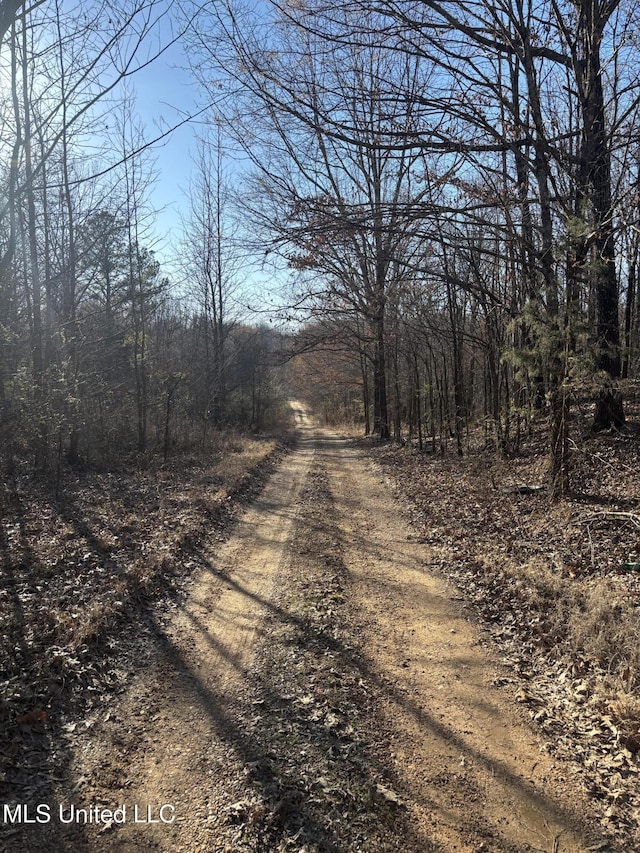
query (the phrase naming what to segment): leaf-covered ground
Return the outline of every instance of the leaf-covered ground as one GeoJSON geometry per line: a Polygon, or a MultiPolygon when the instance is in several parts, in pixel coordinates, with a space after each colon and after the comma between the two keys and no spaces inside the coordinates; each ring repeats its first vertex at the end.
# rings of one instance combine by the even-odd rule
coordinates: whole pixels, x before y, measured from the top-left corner
{"type": "MultiPolygon", "coordinates": [[[[42,743],[22,732],[31,784],[15,785],[10,802],[39,802],[105,809],[108,817],[70,825],[59,819],[43,826],[7,825],[0,834],[0,850],[40,853],[110,851],[190,853],[240,851],[316,853],[375,851],[479,851],[590,850],[604,838],[591,824],[591,809],[560,763],[543,753],[509,687],[495,686],[502,669],[484,648],[447,582],[432,575],[433,549],[418,543],[385,489],[380,471],[344,440],[308,424],[301,424],[300,440],[239,519],[229,540],[218,545],[206,538],[189,552],[199,566],[183,595],[138,612],[116,644],[110,664],[122,687],[118,695],[101,691],[59,730],[40,720],[42,743]],[[143,804],[169,804],[177,820],[167,825],[140,825],[132,818],[143,804]],[[47,750],[56,759],[40,772],[36,764],[47,750]]],[[[606,843],[610,851],[627,848],[606,843]]]]}
{"type": "Polygon", "coordinates": [[[640,495],[640,440],[636,426],[640,418],[638,388],[627,388],[628,432],[588,435],[589,409],[577,407],[572,430],[572,495],[552,505],[544,488],[546,469],[545,425],[541,420],[513,459],[498,459],[493,451],[474,448],[465,458],[419,453],[415,448],[363,443],[385,472],[392,491],[403,500],[417,538],[437,553],[440,570],[457,585],[476,617],[487,628],[518,689],[518,696],[547,738],[547,750],[571,762],[573,770],[593,799],[594,813],[604,830],[640,847],[640,495]]]}
{"type": "Polygon", "coordinates": [[[275,441],[224,435],[205,459],[180,461],[160,469],[134,472],[67,474],[61,495],[56,499],[52,485],[18,475],[1,496],[0,543],[0,789],[6,793],[27,790],[39,773],[52,773],[49,764],[57,759],[47,746],[70,708],[81,706],[96,695],[121,688],[124,675],[115,664],[122,627],[153,602],[178,590],[191,572],[193,551],[204,536],[222,539],[238,507],[254,496],[286,449],[275,441]]]}
{"type": "MultiPolygon", "coordinates": [[[[635,431],[575,439],[572,497],[551,505],[544,490],[546,455],[542,420],[524,442],[519,455],[506,460],[478,447],[462,459],[419,453],[411,447],[364,445],[385,473],[380,479],[399,498],[428,557],[453,582],[505,665],[499,683],[514,682],[520,702],[543,733],[548,751],[567,761],[591,799],[594,818],[619,849],[640,849],[640,655],[637,629],[640,601],[640,484],[637,477],[640,442],[635,431]]],[[[150,605],[180,589],[206,538],[223,538],[236,506],[255,494],[282,451],[274,442],[227,439],[210,460],[132,475],[85,474],[65,484],[62,499],[20,477],[3,494],[1,536],[3,571],[0,583],[0,760],[0,789],[34,802],[33,781],[62,782],[65,745],[90,721],[77,712],[84,704],[108,726],[114,697],[129,677],[121,647],[125,624],[141,624],[150,605]]],[[[321,470],[314,471],[302,496],[288,576],[278,604],[296,617],[271,621],[253,671],[251,695],[243,695],[236,722],[264,755],[264,761],[238,771],[238,792],[231,807],[219,813],[219,832],[237,849],[305,849],[347,843],[351,849],[394,849],[395,838],[408,830],[387,769],[379,768],[365,720],[375,715],[374,698],[359,679],[360,652],[350,641],[349,581],[335,529],[338,522],[321,470]]],[[[633,422],[640,420],[636,398],[627,409],[633,422]]],[[[584,423],[575,422],[573,436],[583,433],[589,413],[585,409],[584,423]]]]}

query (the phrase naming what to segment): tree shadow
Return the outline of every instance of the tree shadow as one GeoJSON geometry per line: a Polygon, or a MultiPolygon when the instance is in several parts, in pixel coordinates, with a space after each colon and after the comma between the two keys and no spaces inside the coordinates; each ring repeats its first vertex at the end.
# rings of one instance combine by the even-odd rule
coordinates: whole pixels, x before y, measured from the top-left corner
{"type": "MultiPolygon", "coordinates": [[[[269,678],[258,671],[251,670],[251,690],[260,714],[261,724],[248,730],[237,712],[237,697],[229,697],[223,686],[216,690],[211,677],[206,682],[157,622],[153,636],[160,654],[178,676],[180,688],[189,696],[189,701],[197,701],[210,720],[217,735],[232,749],[235,756],[245,769],[246,777],[268,808],[263,825],[252,827],[257,839],[257,850],[267,851],[279,849],[278,844],[294,837],[301,846],[311,842],[323,853],[343,853],[347,850],[358,850],[358,846],[345,846],[343,822],[346,816],[357,822],[358,808],[346,793],[334,804],[336,819],[331,828],[319,816],[313,790],[295,767],[290,755],[278,755],[270,734],[283,725],[283,720],[296,727],[296,748],[301,740],[310,750],[333,756],[333,762],[351,762],[344,755],[345,741],[335,729],[325,727],[311,712],[293,703],[290,697],[283,696],[269,678]]],[[[236,585],[236,589],[261,606],[277,621],[295,628],[297,644],[307,649],[314,648],[319,655],[332,654],[336,668],[345,675],[350,669],[357,673],[352,649],[347,649],[336,639],[316,630],[307,622],[278,605],[236,585]]],[[[447,853],[432,840],[417,836],[410,828],[404,828],[403,837],[407,842],[405,849],[430,853],[447,853]]],[[[375,778],[389,777],[389,771],[370,754],[368,763],[369,791],[375,791],[375,778]]],[[[242,674],[246,675],[233,656],[214,642],[213,647],[242,674]]],[[[190,620],[196,629],[207,635],[206,627],[190,616],[190,620]]]]}
{"type": "MultiPolygon", "coordinates": [[[[277,815],[277,821],[269,825],[269,837],[272,843],[282,836],[295,834],[303,829],[308,838],[321,839],[320,849],[330,851],[344,850],[340,836],[328,837],[308,801],[309,792],[286,764],[274,765],[270,739],[245,731],[234,716],[223,691],[218,692],[203,680],[157,624],[154,634],[161,653],[175,671],[188,674],[183,678],[184,687],[192,692],[211,719],[219,736],[225,740],[248,770],[250,778],[277,815]],[[282,802],[295,805],[295,813],[283,807],[282,802]]],[[[225,576],[225,582],[280,623],[295,628],[298,646],[305,648],[317,648],[322,655],[331,654],[335,659],[335,666],[342,673],[352,672],[377,695],[413,718],[427,738],[435,738],[451,747],[468,761],[481,765],[508,787],[526,798],[533,808],[565,825],[577,826],[576,816],[518,776],[503,762],[472,749],[463,738],[382,677],[362,651],[356,651],[280,605],[244,587],[232,578],[225,576]]],[[[264,721],[262,731],[267,732],[281,723],[283,711],[287,714],[287,703],[265,678],[258,677],[254,684],[264,721]]],[[[328,732],[310,718],[302,721],[311,744],[323,741],[323,751],[340,750],[335,733],[328,732]]],[[[402,790],[402,784],[389,765],[370,754],[369,779],[383,778],[398,786],[407,799],[417,796],[416,792],[402,790]]],[[[407,850],[443,850],[435,841],[412,835],[412,829],[407,827],[407,850]]],[[[494,827],[494,851],[513,849],[508,839],[500,837],[499,827],[494,827]]],[[[195,628],[209,638],[207,628],[198,620],[188,615],[195,628]]],[[[236,667],[238,663],[215,641],[213,646],[236,667]]],[[[437,802],[428,799],[420,804],[427,810],[439,809],[437,802]]],[[[221,576],[215,566],[210,564],[212,575],[221,576]]],[[[472,834],[473,826],[466,829],[472,834]]]]}
{"type": "MultiPolygon", "coordinates": [[[[61,849],[55,819],[57,811],[56,792],[58,781],[66,772],[71,756],[62,730],[61,709],[54,703],[61,686],[53,681],[54,676],[43,664],[43,655],[34,633],[38,627],[24,603],[40,593],[39,578],[44,568],[31,546],[25,523],[26,514],[20,498],[15,492],[11,498],[8,512],[0,521],[0,540],[2,611],[5,633],[3,640],[2,693],[0,699],[0,798],[3,809],[0,819],[0,852],[52,853],[61,849]],[[12,544],[7,534],[7,522],[19,527],[19,542],[12,544]],[[45,807],[38,813],[38,805],[45,807]]],[[[74,831],[72,845],[67,848],[81,852],[87,849],[74,831]]]]}
{"type": "MultiPolygon", "coordinates": [[[[258,833],[262,851],[272,851],[280,840],[298,835],[311,840],[325,853],[345,853],[346,849],[338,828],[331,832],[320,819],[313,802],[313,793],[289,764],[273,753],[269,732],[280,724],[283,714],[291,714],[291,701],[283,697],[265,674],[255,673],[253,688],[259,698],[262,720],[259,730],[247,730],[238,716],[236,707],[222,686],[215,685],[215,673],[206,681],[167,633],[154,610],[147,606],[146,617],[158,657],[171,668],[176,684],[197,703],[210,720],[216,733],[229,747],[247,772],[247,776],[270,808],[268,817],[258,833]]],[[[410,716],[427,738],[435,738],[455,748],[466,760],[480,764],[527,798],[541,812],[569,825],[576,824],[575,816],[541,792],[536,791],[504,764],[475,751],[453,730],[400,690],[378,671],[363,649],[354,649],[320,627],[292,612],[277,601],[255,593],[218,568],[200,547],[197,561],[219,579],[263,610],[267,617],[293,629],[299,647],[315,649],[320,656],[333,655],[336,669],[364,683],[373,695],[410,716]]],[[[63,828],[50,824],[46,827],[23,828],[9,837],[5,848],[0,834],[0,850],[46,853],[96,850],[96,845],[82,827],[63,828]]],[[[299,729],[313,746],[337,761],[349,761],[343,752],[344,739],[335,729],[326,727],[298,709],[296,718],[299,729]]],[[[69,761],[61,728],[51,727],[48,732],[49,759],[43,773],[42,803],[60,787],[51,776],[64,777],[69,761]]],[[[386,779],[407,800],[421,797],[421,793],[405,788],[390,763],[384,759],[382,744],[366,744],[368,788],[375,790],[375,779],[386,779]]],[[[422,836],[400,815],[406,851],[441,853],[449,852],[433,839],[422,836]]],[[[201,620],[182,608],[191,624],[230,665],[245,674],[237,658],[209,632],[201,620]]],[[[507,840],[501,837],[499,827],[495,827],[495,852],[513,849],[507,840]]],[[[318,446],[325,452],[344,447],[342,443],[327,439],[318,446]]],[[[432,812],[440,806],[428,797],[420,802],[420,806],[432,812]]],[[[348,571],[343,562],[333,568],[343,573],[348,581],[348,571]]],[[[336,815],[340,815],[345,803],[336,805],[336,815]]],[[[353,608],[356,623],[362,615],[353,608]]]]}
{"type": "Polygon", "coordinates": [[[609,507],[614,507],[619,510],[628,511],[638,510],[638,505],[640,500],[640,496],[632,497],[625,497],[613,494],[576,491],[570,494],[571,503],[575,503],[594,506],[609,507]]]}

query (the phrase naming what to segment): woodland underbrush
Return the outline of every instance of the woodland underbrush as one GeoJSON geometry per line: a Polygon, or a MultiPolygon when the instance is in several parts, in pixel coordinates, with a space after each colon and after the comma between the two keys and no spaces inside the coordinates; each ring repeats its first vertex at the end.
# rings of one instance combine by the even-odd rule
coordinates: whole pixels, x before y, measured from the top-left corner
{"type": "Polygon", "coordinates": [[[469,608],[487,630],[506,668],[504,681],[516,684],[518,697],[548,738],[547,748],[577,764],[585,785],[599,802],[601,823],[614,833],[630,832],[640,841],[640,798],[637,793],[640,768],[640,455],[640,391],[634,384],[625,388],[628,429],[593,434],[588,427],[594,410],[585,400],[574,405],[571,432],[571,493],[561,501],[551,502],[546,491],[548,426],[542,414],[533,422],[517,453],[505,459],[486,447],[485,429],[471,435],[468,453],[463,457],[420,453],[413,445],[364,443],[372,457],[386,472],[390,487],[404,503],[417,537],[427,545],[430,561],[459,588],[469,608]]]}

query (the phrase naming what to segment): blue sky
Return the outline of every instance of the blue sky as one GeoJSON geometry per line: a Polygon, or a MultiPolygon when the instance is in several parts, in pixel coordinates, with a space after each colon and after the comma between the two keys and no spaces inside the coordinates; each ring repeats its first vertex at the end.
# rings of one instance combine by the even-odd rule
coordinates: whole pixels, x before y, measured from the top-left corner
{"type": "MultiPolygon", "coordinates": [[[[196,111],[201,99],[198,85],[186,68],[187,62],[181,45],[177,43],[151,65],[135,75],[136,111],[144,126],[146,138],[152,139],[181,121],[186,114],[196,111]]],[[[175,129],[165,140],[153,147],[153,156],[156,162],[157,180],[151,192],[151,205],[158,210],[155,229],[160,241],[157,254],[168,261],[171,255],[170,246],[163,250],[162,244],[178,240],[180,233],[180,214],[186,215],[188,211],[188,200],[187,196],[192,165],[192,158],[195,153],[195,133],[197,125],[191,122],[175,129]]]]}
{"type": "MultiPolygon", "coordinates": [[[[179,256],[179,244],[181,237],[181,215],[186,218],[189,213],[189,183],[197,152],[196,134],[202,129],[204,115],[174,130],[164,141],[152,147],[157,179],[150,193],[150,205],[158,211],[154,231],[158,242],[152,247],[161,263],[163,271],[178,285],[180,277],[179,264],[174,263],[179,256]]],[[[183,44],[178,42],[150,65],[135,75],[133,81],[136,98],[135,112],[143,125],[146,139],[152,139],[183,120],[187,115],[196,113],[206,105],[207,97],[189,70],[183,44]]],[[[263,312],[279,300],[280,275],[257,269],[255,263],[244,269],[243,305],[259,306],[257,317],[264,320],[263,312]]],[[[227,171],[242,173],[242,157],[237,153],[228,160],[227,171]]],[[[171,34],[161,32],[160,37],[167,41],[171,34]]]]}

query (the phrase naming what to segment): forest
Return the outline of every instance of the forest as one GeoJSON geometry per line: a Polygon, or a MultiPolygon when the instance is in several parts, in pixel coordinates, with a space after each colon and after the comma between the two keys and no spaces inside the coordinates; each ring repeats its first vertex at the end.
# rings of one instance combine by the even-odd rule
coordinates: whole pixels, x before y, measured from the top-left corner
{"type": "Polygon", "coordinates": [[[169,453],[173,443],[195,444],[222,424],[261,430],[275,405],[276,366],[301,353],[327,352],[337,384],[360,389],[343,402],[367,432],[437,447],[452,433],[457,454],[464,454],[467,426],[482,422],[498,453],[510,454],[537,412],[549,417],[550,489],[558,497],[570,488],[571,410],[575,400],[598,399],[593,429],[620,428],[625,419],[620,380],[634,380],[638,365],[638,131],[637,11],[633,2],[486,3],[357,2],[247,5],[140,2],[83,4],[81,13],[63,2],[3,3],[3,167],[0,400],[6,460],[28,458],[36,471],[80,463],[110,465],[119,454],[169,453]],[[184,228],[180,281],[166,277],[152,249],[153,184],[150,148],[135,112],[135,74],[164,53],[156,28],[168,18],[171,38],[187,45],[194,80],[208,105],[191,189],[192,209],[184,228]],[[237,293],[250,274],[242,256],[270,271],[279,294],[278,334],[248,323],[237,293]],[[242,151],[246,163],[240,175],[224,170],[225,150],[242,151]]]}
{"type": "MultiPolygon", "coordinates": [[[[0,730],[9,738],[22,726],[54,725],[56,697],[107,693],[118,681],[106,662],[118,631],[154,603],[182,594],[184,578],[205,564],[204,542],[221,541],[285,458],[291,469],[282,489],[310,516],[322,505],[328,541],[304,552],[342,566],[349,536],[332,503],[348,506],[330,452],[302,474],[295,468],[311,426],[339,431],[379,466],[388,506],[400,496],[433,563],[460,588],[501,642],[512,643],[505,656],[526,679],[543,666],[547,680],[540,700],[521,687],[530,715],[552,736],[584,700],[578,740],[597,742],[598,790],[601,824],[614,836],[640,824],[638,798],[630,792],[640,744],[637,646],[640,394],[640,7],[632,0],[105,0],[0,0],[0,549],[2,553],[0,730]],[[194,127],[188,206],[166,242],[158,237],[155,153],[182,125],[194,127]],[[183,50],[195,107],[152,129],[142,121],[135,81],[176,46],[183,50]],[[554,693],[565,680],[574,705],[554,693]]],[[[296,514],[282,540],[319,536],[296,514]]],[[[348,572],[342,567],[322,601],[341,602],[348,572]]]]}

